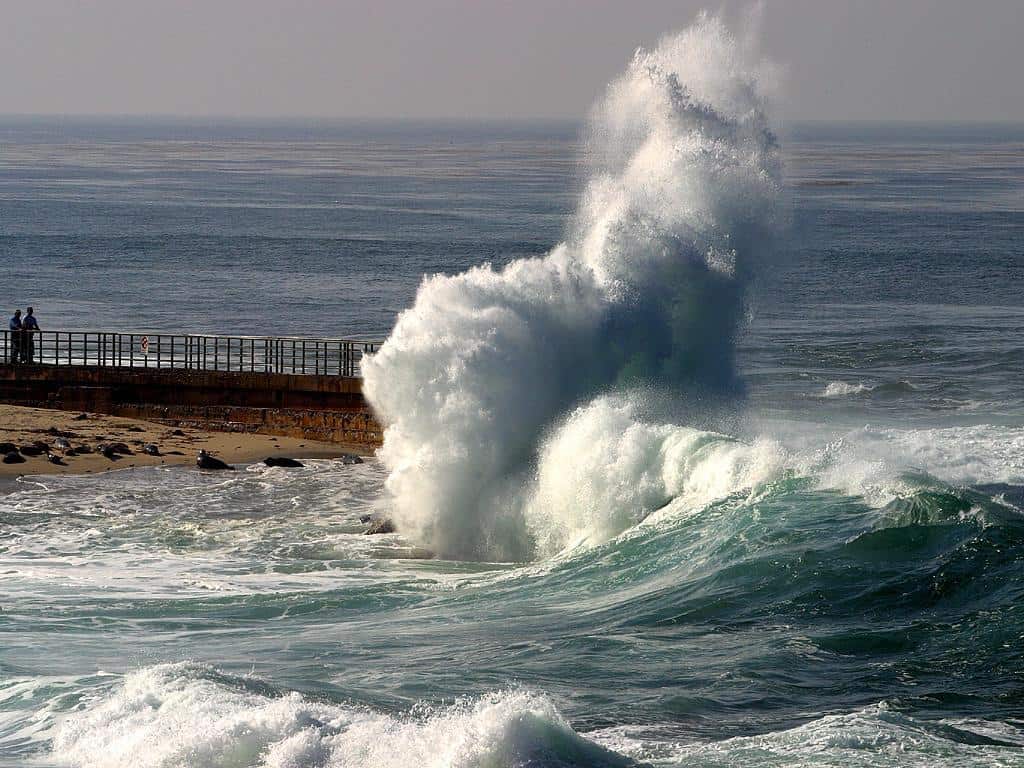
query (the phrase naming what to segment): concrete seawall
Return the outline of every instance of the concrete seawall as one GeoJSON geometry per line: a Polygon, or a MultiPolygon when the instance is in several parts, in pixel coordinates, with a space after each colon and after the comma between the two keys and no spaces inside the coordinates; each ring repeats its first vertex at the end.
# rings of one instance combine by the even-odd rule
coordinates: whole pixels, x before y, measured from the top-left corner
{"type": "Polygon", "coordinates": [[[0,402],[63,410],[95,412],[218,431],[254,432],[374,447],[381,444],[382,431],[361,393],[361,379],[352,377],[177,369],[147,369],[101,366],[0,365],[0,402]]]}

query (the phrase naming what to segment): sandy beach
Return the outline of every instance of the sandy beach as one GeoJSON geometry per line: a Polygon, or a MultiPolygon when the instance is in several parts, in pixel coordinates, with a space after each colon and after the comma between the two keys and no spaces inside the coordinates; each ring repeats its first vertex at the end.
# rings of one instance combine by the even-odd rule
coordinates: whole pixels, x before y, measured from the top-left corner
{"type": "Polygon", "coordinates": [[[20,447],[40,442],[48,445],[50,453],[58,457],[61,463],[53,464],[45,452],[35,456],[24,455],[24,463],[0,463],[0,479],[28,475],[87,474],[136,467],[194,463],[199,450],[204,450],[230,464],[239,466],[258,462],[270,456],[285,456],[295,458],[335,458],[347,453],[368,454],[365,447],[259,434],[209,432],[93,413],[77,413],[0,404],[0,443],[11,443],[20,447]],[[124,443],[132,453],[109,458],[96,450],[99,444],[124,443]],[[59,438],[66,440],[74,450],[66,451],[55,447],[59,438]],[[149,455],[143,451],[147,444],[156,445],[160,455],[149,455]],[[83,446],[92,452],[79,452],[83,446]]]}

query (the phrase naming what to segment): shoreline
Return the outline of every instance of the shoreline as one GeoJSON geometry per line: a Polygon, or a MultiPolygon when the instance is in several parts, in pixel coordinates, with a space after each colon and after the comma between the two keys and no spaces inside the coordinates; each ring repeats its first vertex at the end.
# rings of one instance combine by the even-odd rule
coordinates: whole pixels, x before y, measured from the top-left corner
{"type": "Polygon", "coordinates": [[[267,457],[288,457],[296,459],[339,458],[345,454],[373,455],[366,446],[328,443],[305,439],[239,432],[214,432],[186,427],[176,427],[141,420],[87,412],[82,413],[0,404],[0,441],[22,446],[40,441],[48,444],[52,453],[60,457],[62,464],[50,463],[46,454],[24,457],[24,462],[12,464],[0,463],[0,480],[12,480],[24,476],[82,474],[97,474],[122,469],[152,466],[194,465],[196,456],[201,449],[230,464],[246,465],[260,462],[267,457]],[[125,443],[132,453],[111,459],[96,451],[96,446],[102,443],[125,443]],[[85,446],[93,452],[67,454],[55,446],[55,441],[62,437],[74,448],[85,446]],[[145,444],[155,444],[160,455],[150,455],[142,451],[145,444]]]}

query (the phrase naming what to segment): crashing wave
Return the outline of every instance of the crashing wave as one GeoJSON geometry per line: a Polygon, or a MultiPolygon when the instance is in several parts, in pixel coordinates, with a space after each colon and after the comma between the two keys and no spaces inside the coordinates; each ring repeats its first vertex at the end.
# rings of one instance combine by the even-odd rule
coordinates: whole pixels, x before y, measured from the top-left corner
{"type": "MultiPolygon", "coordinates": [[[[559,443],[551,431],[569,412],[610,391],[654,387],[705,398],[736,391],[733,338],[742,317],[743,287],[757,261],[768,252],[776,216],[780,172],[779,149],[766,117],[760,67],[717,18],[702,16],[693,26],[649,51],[639,50],[593,112],[587,134],[587,181],[566,240],[544,257],[514,261],[500,270],[484,265],[453,277],[435,276],[425,279],[411,308],[402,313],[384,347],[364,364],[365,393],[386,427],[380,456],[390,472],[387,484],[399,530],[445,557],[528,560],[537,554],[539,514],[536,506],[546,493],[532,486],[560,469],[546,465],[544,446],[559,443]]],[[[587,523],[591,537],[610,536],[643,512],[609,509],[605,518],[587,523]]]]}

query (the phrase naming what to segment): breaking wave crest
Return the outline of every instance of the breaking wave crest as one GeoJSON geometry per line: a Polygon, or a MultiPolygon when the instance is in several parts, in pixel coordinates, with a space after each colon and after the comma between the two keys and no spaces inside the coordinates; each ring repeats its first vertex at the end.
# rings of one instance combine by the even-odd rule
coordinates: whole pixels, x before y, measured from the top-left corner
{"type": "MultiPolygon", "coordinates": [[[[555,425],[577,433],[587,414],[608,413],[596,396],[653,387],[710,399],[738,390],[733,363],[733,338],[742,316],[743,286],[755,263],[769,251],[780,175],[778,146],[766,117],[760,67],[717,18],[704,16],[683,33],[665,39],[652,51],[640,50],[594,110],[587,134],[587,181],[566,239],[544,257],[514,261],[500,270],[487,265],[453,276],[425,278],[412,307],[401,314],[389,340],[364,367],[365,393],[387,428],[380,456],[390,472],[387,484],[399,530],[445,557],[526,560],[561,543],[613,536],[672,491],[672,482],[651,479],[681,471],[679,467],[636,467],[645,484],[627,503],[602,507],[609,494],[583,499],[584,488],[553,490],[552,479],[566,470],[562,446],[576,437],[551,433],[555,425]],[[576,505],[567,521],[559,506],[570,500],[576,505]]],[[[612,418],[605,422],[617,431],[599,434],[592,419],[589,434],[613,456],[633,450],[616,439],[645,435],[650,453],[680,451],[678,444],[708,439],[671,426],[627,426],[612,418]]],[[[577,472],[579,481],[601,472],[592,465],[577,472]]]]}

